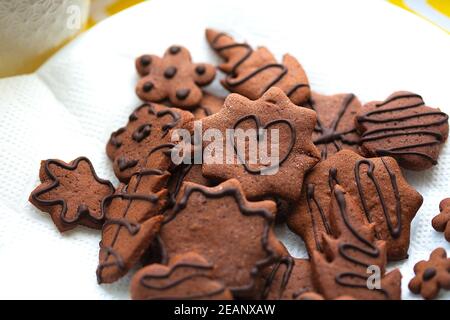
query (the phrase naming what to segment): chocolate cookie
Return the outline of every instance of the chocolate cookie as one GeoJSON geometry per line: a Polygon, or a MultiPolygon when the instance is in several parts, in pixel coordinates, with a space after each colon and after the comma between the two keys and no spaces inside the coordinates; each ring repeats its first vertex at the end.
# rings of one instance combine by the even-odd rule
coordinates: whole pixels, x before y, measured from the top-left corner
{"type": "Polygon", "coordinates": [[[213,81],[216,72],[215,67],[209,64],[201,63],[193,63],[189,52],[186,48],[174,45],[167,49],[167,50],[162,58],[154,55],[144,55],[136,59],[136,68],[139,74],[143,77],[138,83],[136,89],[137,94],[143,101],[160,102],[167,99],[174,105],[180,108],[187,109],[191,109],[200,103],[203,95],[201,87],[207,85],[213,81]]]}
{"type": "Polygon", "coordinates": [[[282,90],[274,87],[257,100],[253,101],[237,94],[230,94],[226,99],[224,106],[221,111],[202,120],[202,124],[204,133],[210,129],[219,130],[222,134],[224,144],[217,147],[217,142],[211,143],[205,139],[203,143],[204,153],[202,169],[205,176],[210,178],[224,180],[236,177],[240,182],[247,197],[251,199],[260,199],[264,197],[276,196],[291,200],[299,199],[304,173],[314,166],[320,159],[320,155],[311,138],[316,119],[315,112],[292,104],[282,90]],[[265,155],[260,154],[252,160],[250,151],[256,149],[249,146],[249,141],[257,145],[259,150],[265,147],[270,158],[272,148],[279,154],[273,161],[262,161],[265,155]],[[241,139],[233,138],[225,138],[227,129],[234,129],[237,134],[239,128],[244,134],[249,133],[249,139],[244,141],[244,147],[239,148],[241,139]],[[227,144],[231,151],[232,163],[223,160],[219,161],[215,158],[217,153],[227,149],[227,144]],[[271,139],[274,133],[278,134],[278,141],[271,139]]]}
{"type": "MultiPolygon", "coordinates": [[[[299,296],[297,300],[325,300],[325,298],[321,295],[317,293],[313,292],[305,292],[299,296]]],[[[340,296],[333,299],[331,300],[355,300],[353,297],[349,296],[340,296]]]]}
{"type": "Polygon", "coordinates": [[[133,277],[130,290],[132,299],[139,300],[173,300],[177,299],[188,300],[201,300],[205,299],[212,300],[230,300],[233,298],[230,292],[223,283],[215,280],[213,274],[214,266],[201,256],[193,252],[177,256],[172,259],[168,266],[159,264],[153,264],[138,271],[133,277]]]}
{"type": "Polygon", "coordinates": [[[86,157],[79,157],[68,164],[60,160],[52,159],[41,161],[40,173],[39,174],[41,184],[32,191],[28,200],[39,209],[50,214],[53,221],[60,232],[63,232],[75,228],[78,224],[93,228],[100,229],[104,221],[104,217],[101,211],[101,203],[104,198],[114,193],[114,188],[111,182],[99,178],[96,174],[91,162],[86,157]]]}
{"type": "Polygon", "coordinates": [[[361,135],[360,145],[362,153],[367,156],[393,156],[403,168],[414,170],[422,170],[427,169],[437,164],[437,159],[442,146],[448,136],[448,116],[440,110],[426,106],[421,96],[410,92],[400,91],[392,94],[384,102],[370,102],[363,107],[356,119],[356,126],[361,135]]]}
{"type": "Polygon", "coordinates": [[[220,110],[223,106],[224,102],[224,98],[220,97],[205,92],[204,91],[202,100],[200,102],[199,106],[198,106],[191,112],[193,113],[196,120],[199,120],[216,113],[220,111],[220,110]]]}
{"type": "Polygon", "coordinates": [[[310,253],[315,249],[322,250],[321,233],[331,234],[329,206],[333,185],[337,183],[343,187],[357,202],[366,221],[375,225],[377,239],[386,240],[388,260],[397,260],[406,258],[409,246],[410,236],[410,224],[421,205],[423,200],[421,195],[406,182],[396,161],[390,157],[366,159],[349,150],[343,150],[318,164],[306,177],[303,186],[301,199],[288,218],[288,227],[303,238],[310,253]]]}
{"type": "Polygon", "coordinates": [[[322,233],[323,241],[323,251],[314,250],[311,255],[312,277],[317,291],[327,299],[332,299],[343,296],[349,296],[363,300],[399,300],[401,296],[401,275],[398,269],[386,274],[385,270],[386,262],[386,242],[381,240],[376,240],[374,226],[363,219],[363,214],[359,206],[347,192],[339,185],[334,184],[329,213],[331,234],[322,233]],[[368,271],[370,267],[377,267],[379,272],[378,285],[371,282],[368,271]]]}
{"type": "Polygon", "coordinates": [[[437,231],[439,232],[443,232],[446,240],[450,242],[450,198],[443,199],[440,203],[439,207],[441,212],[437,216],[433,218],[432,223],[433,228],[437,231]]]}
{"type": "Polygon", "coordinates": [[[215,266],[213,272],[215,279],[224,283],[236,297],[249,297],[254,296],[255,279],[262,268],[276,261],[278,249],[280,245],[273,232],[272,227],[275,211],[275,205],[272,201],[247,202],[238,180],[232,179],[212,188],[188,182],[184,183],[177,197],[175,206],[166,213],[164,223],[161,229],[160,237],[164,254],[166,260],[178,255],[193,251],[201,255],[215,266]]]}
{"type": "Polygon", "coordinates": [[[318,147],[321,152],[322,159],[325,159],[343,149],[348,149],[358,152],[359,135],[354,125],[356,113],[360,111],[361,103],[355,95],[351,94],[337,94],[329,96],[313,92],[309,101],[306,106],[317,112],[317,124],[314,130],[313,137],[314,144],[318,147]]]}
{"type": "Polygon", "coordinates": [[[414,267],[415,276],[409,283],[409,288],[413,293],[422,295],[426,299],[434,299],[438,294],[441,289],[450,290],[450,258],[448,258],[445,249],[441,248],[437,248],[432,252],[428,261],[423,260],[417,263],[414,267]]]}
{"type": "Polygon", "coordinates": [[[261,298],[267,300],[291,300],[296,299],[304,292],[309,292],[314,290],[312,283],[310,261],[303,259],[296,259],[290,256],[286,256],[272,266],[264,270],[262,275],[265,280],[265,284],[262,291],[261,298]]]}
{"type": "Polygon", "coordinates": [[[193,115],[189,112],[174,108],[170,108],[159,104],[144,104],[139,107],[130,115],[128,123],[126,127],[121,128],[113,133],[106,147],[106,151],[109,157],[113,162],[113,168],[116,175],[121,182],[127,182],[133,174],[144,169],[156,169],[164,171],[170,169],[172,165],[168,151],[173,147],[173,143],[171,139],[171,129],[177,129],[181,128],[192,130],[193,123],[193,115]],[[144,161],[149,167],[143,167],[144,161]]]}
{"type": "Polygon", "coordinates": [[[136,264],[157,235],[163,219],[162,213],[167,204],[168,193],[165,187],[170,175],[154,169],[148,169],[132,176],[128,185],[121,184],[114,194],[104,199],[102,206],[102,211],[106,219],[102,232],[102,240],[100,244],[99,263],[97,270],[98,283],[112,283],[124,275],[136,264]]]}
{"type": "Polygon", "coordinates": [[[226,62],[219,65],[219,69],[226,73],[227,77],[222,81],[222,85],[230,91],[238,93],[245,96],[250,99],[255,100],[259,98],[269,89],[274,86],[282,89],[294,104],[300,105],[307,101],[310,95],[310,90],[307,77],[300,63],[292,56],[288,54],[284,55],[282,63],[278,63],[276,59],[268,49],[264,47],[258,47],[255,51],[246,43],[238,43],[229,35],[210,29],[206,29],[206,38],[210,45],[226,62]]]}

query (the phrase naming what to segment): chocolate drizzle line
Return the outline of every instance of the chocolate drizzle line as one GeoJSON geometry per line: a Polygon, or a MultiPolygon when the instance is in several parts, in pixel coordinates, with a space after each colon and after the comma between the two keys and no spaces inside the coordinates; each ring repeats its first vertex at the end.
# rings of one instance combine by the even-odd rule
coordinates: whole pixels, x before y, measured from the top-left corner
{"type": "MultiPolygon", "coordinates": [[[[212,48],[219,53],[223,51],[235,48],[242,48],[246,49],[245,54],[233,65],[229,75],[226,76],[225,82],[227,86],[232,87],[238,86],[250,80],[254,77],[268,69],[278,69],[280,73],[274,77],[262,90],[261,95],[284,78],[289,70],[283,64],[275,63],[270,63],[262,66],[256,69],[241,79],[236,79],[237,75],[237,69],[253,54],[253,49],[246,43],[237,43],[235,42],[231,44],[223,46],[217,46],[217,43],[221,37],[228,36],[226,33],[220,33],[211,41],[212,48]]],[[[293,95],[299,88],[309,87],[308,84],[297,83],[285,93],[289,97],[293,95]]]]}
{"type": "MultiPolygon", "coordinates": [[[[137,177],[135,187],[129,194],[127,187],[119,193],[117,193],[103,199],[101,208],[102,212],[102,216],[106,216],[107,209],[114,198],[119,198],[127,200],[129,201],[122,215],[122,219],[107,219],[105,226],[113,224],[117,224],[118,226],[112,241],[111,246],[105,246],[101,243],[100,250],[106,250],[106,256],[101,264],[100,263],[97,269],[97,278],[99,283],[103,282],[101,274],[104,268],[113,266],[123,270],[124,268],[124,264],[121,257],[114,248],[116,242],[119,234],[122,227],[126,227],[132,237],[139,232],[140,224],[128,221],[126,217],[133,201],[146,201],[152,203],[157,203],[159,199],[156,194],[135,194],[144,176],[163,175],[163,171],[156,169],[146,169],[148,170],[143,170],[132,175],[137,177]],[[112,254],[116,259],[108,263],[108,257],[112,254]]],[[[166,148],[170,149],[174,147],[174,144],[162,144],[152,149],[147,155],[144,160],[144,164],[152,154],[162,149],[166,148]]]]}
{"type": "MultiPolygon", "coordinates": [[[[383,196],[382,187],[374,175],[375,165],[370,159],[364,159],[357,161],[354,169],[355,179],[361,203],[366,217],[369,223],[373,221],[371,216],[369,207],[364,196],[364,192],[361,181],[360,167],[363,165],[368,165],[367,176],[372,182],[375,187],[379,201],[381,205],[384,216],[384,219],[387,225],[390,235],[395,239],[400,236],[402,228],[402,221],[401,219],[402,213],[399,189],[398,188],[396,175],[392,172],[385,162],[384,158],[380,158],[383,165],[389,176],[392,188],[396,203],[395,210],[396,226],[393,222],[389,213],[389,209],[383,196]]],[[[377,238],[381,238],[380,237],[377,233],[377,238]]]]}
{"type": "Polygon", "coordinates": [[[422,157],[436,166],[437,160],[431,156],[423,152],[415,151],[407,151],[411,149],[442,144],[444,138],[441,133],[429,130],[427,128],[444,124],[448,121],[448,115],[440,111],[420,112],[409,115],[398,117],[387,117],[384,119],[378,119],[374,116],[386,113],[419,108],[425,105],[420,95],[412,94],[405,94],[396,96],[376,105],[377,108],[388,105],[392,102],[402,99],[419,98],[421,101],[417,103],[401,105],[397,107],[380,109],[371,111],[357,118],[359,124],[366,122],[378,124],[387,124],[393,122],[401,122],[406,120],[423,118],[429,116],[438,116],[442,119],[439,120],[411,125],[395,125],[369,130],[363,133],[361,137],[360,144],[367,142],[374,141],[391,137],[408,136],[429,136],[433,139],[429,142],[419,143],[412,143],[396,147],[375,150],[375,154],[379,156],[399,156],[410,155],[422,157]]]}
{"type": "Polygon", "coordinates": [[[229,141],[232,143],[234,152],[244,167],[247,172],[251,174],[261,174],[262,171],[269,171],[274,168],[282,165],[286,161],[290,154],[293,148],[296,141],[296,130],[293,124],[289,120],[285,119],[279,119],[273,120],[269,122],[263,126],[261,126],[261,122],[257,115],[252,114],[241,117],[237,120],[233,127],[234,131],[243,121],[250,120],[254,121],[258,130],[257,135],[257,142],[259,143],[261,139],[266,133],[265,129],[269,128],[271,126],[284,123],[289,127],[290,133],[290,139],[288,149],[286,153],[278,162],[267,167],[255,169],[249,167],[245,160],[238,151],[235,144],[234,137],[229,141]]]}
{"type": "Polygon", "coordinates": [[[333,144],[337,151],[342,150],[342,145],[338,144],[340,140],[342,144],[353,145],[358,144],[358,141],[349,140],[345,136],[349,134],[356,133],[356,128],[351,129],[346,131],[338,131],[338,127],[342,119],[355,97],[353,94],[349,94],[344,97],[338,113],[336,117],[331,124],[330,127],[325,127],[321,121],[316,109],[315,101],[311,97],[309,102],[309,106],[312,110],[316,111],[317,117],[317,124],[314,131],[320,133],[320,137],[316,138],[313,142],[317,145],[324,144],[325,146],[324,150],[322,150],[322,159],[326,159],[328,155],[327,144],[333,144]]]}
{"type": "Polygon", "coordinates": [[[44,169],[46,176],[53,182],[48,186],[39,190],[34,190],[31,194],[32,199],[41,206],[52,207],[50,206],[61,205],[60,218],[64,224],[74,224],[79,221],[79,220],[83,214],[87,214],[87,218],[99,224],[104,218],[103,211],[99,217],[94,217],[91,215],[89,210],[82,210],[82,205],[79,206],[76,216],[72,219],[67,219],[66,215],[67,211],[67,203],[65,199],[46,200],[38,198],[42,195],[56,188],[60,185],[60,181],[53,173],[50,168],[51,165],[55,165],[65,170],[73,171],[77,169],[80,162],[86,162],[89,166],[91,172],[95,180],[100,184],[106,185],[110,188],[110,192],[113,193],[115,189],[110,181],[99,178],[96,173],[92,164],[88,158],[84,157],[79,157],[71,162],[71,164],[67,164],[57,159],[50,159],[45,161],[44,169]]]}
{"type": "MultiPolygon", "coordinates": [[[[152,275],[148,274],[143,276],[140,280],[140,285],[147,289],[151,289],[161,291],[171,289],[181,284],[186,281],[193,279],[204,278],[213,281],[208,275],[201,273],[202,270],[206,271],[214,269],[212,264],[188,263],[180,263],[172,267],[167,273],[159,275],[152,275]],[[186,268],[197,269],[201,271],[180,278],[161,286],[153,285],[150,282],[153,280],[163,280],[168,279],[178,268],[186,268]]],[[[226,288],[221,282],[220,284],[221,286],[217,289],[213,291],[203,293],[193,294],[189,296],[177,297],[154,297],[149,300],[169,300],[180,299],[180,298],[189,300],[196,299],[201,299],[215,296],[224,292],[225,292],[226,288]]]]}
{"type": "Polygon", "coordinates": [[[280,269],[281,265],[285,265],[286,269],[283,275],[281,283],[279,289],[278,287],[278,292],[277,299],[281,299],[282,296],[290,279],[295,262],[293,258],[289,256],[281,258],[274,266],[270,275],[266,281],[264,287],[262,291],[262,295],[261,299],[266,300],[268,296],[274,280],[276,276],[280,269]]]}
{"type": "Polygon", "coordinates": [[[245,197],[239,189],[235,187],[217,188],[209,188],[204,186],[193,184],[186,184],[182,195],[173,208],[164,218],[163,225],[169,223],[186,208],[189,199],[192,194],[196,192],[203,194],[206,198],[215,199],[231,196],[236,200],[240,213],[246,216],[251,216],[256,215],[261,217],[266,221],[264,228],[263,235],[261,239],[261,244],[267,255],[266,258],[256,262],[250,273],[254,280],[248,286],[234,287],[228,288],[234,293],[242,291],[247,291],[253,288],[255,282],[255,278],[259,272],[259,270],[269,264],[276,259],[277,255],[273,249],[269,246],[269,232],[274,219],[273,215],[265,209],[261,208],[250,208],[246,206],[246,201],[245,197]]]}
{"type": "MultiPolygon", "coordinates": [[[[334,188],[334,195],[339,207],[339,212],[343,220],[346,227],[361,244],[363,246],[359,246],[351,243],[339,243],[339,252],[343,259],[364,267],[365,268],[369,267],[372,264],[359,260],[351,255],[351,252],[358,252],[370,258],[376,258],[380,257],[380,250],[373,244],[362,236],[351,224],[348,218],[347,206],[344,194],[341,190],[334,188]]],[[[359,274],[355,272],[343,272],[336,275],[335,280],[339,285],[354,288],[360,288],[367,289],[367,280],[369,276],[366,274],[359,274]],[[364,280],[362,284],[346,281],[345,278],[364,280]]],[[[389,294],[385,289],[375,289],[376,290],[389,298],[389,294]]]]}

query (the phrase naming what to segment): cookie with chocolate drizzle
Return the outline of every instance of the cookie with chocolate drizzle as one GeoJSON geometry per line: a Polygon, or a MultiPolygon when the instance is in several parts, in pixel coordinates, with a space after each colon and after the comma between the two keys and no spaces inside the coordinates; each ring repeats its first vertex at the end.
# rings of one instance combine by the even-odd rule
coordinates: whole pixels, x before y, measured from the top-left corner
{"type": "Polygon", "coordinates": [[[267,90],[274,86],[282,89],[294,104],[301,105],[306,102],[310,95],[310,90],[307,76],[300,63],[292,56],[288,54],[284,55],[282,63],[278,63],[276,59],[268,49],[264,47],[258,47],[255,51],[248,43],[238,43],[230,36],[224,33],[211,29],[206,29],[206,38],[210,45],[225,61],[225,63],[220,64],[218,68],[227,75],[225,79],[221,81],[222,85],[230,91],[243,95],[250,99],[255,100],[262,96],[267,90]]]}
{"type": "Polygon", "coordinates": [[[255,297],[255,281],[262,269],[278,260],[278,255],[280,243],[275,236],[272,229],[276,207],[275,203],[271,201],[250,202],[246,200],[242,189],[237,179],[231,179],[212,188],[188,182],[184,183],[177,197],[175,206],[167,211],[160,232],[160,241],[164,259],[163,263],[178,255],[193,251],[199,253],[208,261],[214,265],[214,277],[225,284],[236,297],[255,297]]]}
{"type": "Polygon", "coordinates": [[[32,204],[41,210],[49,213],[54,223],[60,232],[68,231],[74,228],[78,225],[82,225],[93,228],[98,229],[102,227],[104,220],[104,216],[101,210],[101,203],[104,198],[114,193],[114,188],[110,181],[100,179],[97,175],[90,160],[84,157],[80,157],[68,163],[54,159],[42,161],[39,175],[41,184],[32,191],[30,195],[29,200],[32,204]]]}
{"type": "Polygon", "coordinates": [[[376,240],[374,226],[365,221],[360,208],[349,194],[341,186],[334,184],[332,193],[329,213],[331,234],[322,233],[323,241],[323,251],[313,250],[311,257],[312,275],[318,292],[323,295],[325,299],[333,299],[343,296],[350,296],[356,299],[365,300],[401,300],[401,272],[397,269],[385,274],[386,258],[386,243],[382,240],[376,240]],[[368,267],[376,267],[381,278],[378,278],[379,284],[370,282],[368,267]],[[369,284],[373,284],[373,288],[369,288],[369,284]]]}
{"type": "Polygon", "coordinates": [[[171,129],[182,129],[192,130],[193,126],[193,116],[190,112],[153,103],[140,105],[129,117],[129,121],[127,125],[112,133],[106,148],[107,155],[113,162],[113,168],[116,175],[121,182],[127,182],[133,174],[145,169],[156,169],[164,171],[172,168],[173,164],[170,158],[170,150],[173,145],[171,138],[171,129]],[[148,167],[143,166],[145,162],[148,167]]]}
{"type": "Polygon", "coordinates": [[[148,266],[141,269],[133,276],[130,289],[132,299],[139,300],[233,300],[232,295],[223,283],[214,279],[214,265],[208,262],[205,258],[194,252],[189,252],[182,255],[176,256],[170,261],[168,265],[154,264],[148,266]]]}
{"type": "Polygon", "coordinates": [[[238,136],[223,139],[223,145],[216,149],[225,150],[231,144],[232,163],[223,161],[218,163],[215,159],[215,153],[209,150],[217,145],[205,139],[203,143],[204,152],[202,169],[205,176],[213,179],[224,180],[237,177],[248,199],[260,199],[264,197],[279,197],[292,201],[298,200],[304,175],[309,170],[320,160],[319,152],[312,142],[312,134],[316,121],[316,114],[312,110],[294,105],[280,88],[273,87],[257,100],[252,101],[243,96],[236,94],[230,94],[226,99],[223,108],[217,113],[206,118],[202,119],[202,129],[204,133],[210,129],[220,130],[223,137],[227,137],[227,129],[232,129],[236,132],[255,134],[243,142],[238,136]],[[252,149],[248,141],[257,143],[258,155],[252,158],[251,150],[255,151],[256,147],[252,149]],[[259,153],[266,145],[267,156],[259,153]],[[273,147],[278,148],[273,152],[278,152],[272,159],[271,154],[273,147]],[[271,141],[274,133],[278,136],[277,141],[271,141]],[[266,156],[271,161],[263,161],[266,156]]]}
{"type": "Polygon", "coordinates": [[[393,156],[403,168],[414,170],[424,170],[436,165],[439,154],[443,144],[447,139],[449,130],[448,121],[448,115],[437,109],[427,106],[420,95],[405,91],[400,91],[392,94],[384,101],[370,102],[363,107],[356,118],[356,126],[361,135],[360,143],[362,154],[370,157],[377,156],[393,156]]]}
{"type": "Polygon", "coordinates": [[[342,150],[314,167],[306,177],[303,185],[301,199],[288,217],[288,224],[292,231],[300,235],[303,239],[309,252],[316,250],[323,250],[321,233],[332,235],[329,205],[334,184],[339,184],[354,198],[365,220],[375,225],[375,235],[377,239],[386,241],[388,260],[398,260],[407,258],[410,239],[410,224],[423,201],[422,197],[405,179],[396,161],[390,157],[384,157],[367,159],[362,157],[350,150],[342,150]]]}
{"type": "Polygon", "coordinates": [[[343,149],[349,149],[358,152],[359,135],[355,126],[355,117],[361,108],[361,104],[357,97],[353,94],[338,94],[327,96],[312,91],[310,100],[304,105],[317,112],[317,123],[313,135],[313,142],[321,152],[322,161],[323,160],[343,149]]]}

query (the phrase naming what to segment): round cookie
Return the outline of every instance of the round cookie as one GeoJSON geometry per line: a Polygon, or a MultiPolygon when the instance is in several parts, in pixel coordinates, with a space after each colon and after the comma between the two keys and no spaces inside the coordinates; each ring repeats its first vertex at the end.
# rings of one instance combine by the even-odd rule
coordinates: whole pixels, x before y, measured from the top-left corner
{"type": "Polygon", "coordinates": [[[400,91],[392,94],[383,102],[370,102],[363,107],[356,118],[356,126],[361,135],[360,144],[362,153],[368,157],[379,156],[393,156],[403,168],[414,170],[422,170],[427,169],[437,164],[437,159],[443,144],[448,138],[448,115],[437,109],[426,106],[421,96],[407,91],[400,91]]]}

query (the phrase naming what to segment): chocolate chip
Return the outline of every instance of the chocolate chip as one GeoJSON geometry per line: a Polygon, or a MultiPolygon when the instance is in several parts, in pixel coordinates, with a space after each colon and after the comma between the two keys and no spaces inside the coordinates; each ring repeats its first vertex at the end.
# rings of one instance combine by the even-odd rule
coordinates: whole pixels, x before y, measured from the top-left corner
{"type": "Polygon", "coordinates": [[[176,91],[176,95],[177,99],[182,100],[186,99],[190,93],[190,89],[180,89],[176,91]]]}
{"type": "Polygon", "coordinates": [[[131,168],[137,165],[138,161],[136,160],[132,160],[128,161],[126,158],[122,157],[118,159],[118,166],[120,171],[123,171],[127,169],[131,168]]]}
{"type": "Polygon", "coordinates": [[[437,273],[435,268],[427,268],[423,273],[423,277],[422,275],[423,281],[428,281],[432,279],[436,274],[437,273]]]}
{"type": "Polygon", "coordinates": [[[140,60],[141,65],[144,67],[145,67],[151,64],[152,60],[151,56],[147,55],[143,55],[140,60]]]}
{"type": "Polygon", "coordinates": [[[169,49],[170,54],[174,54],[172,55],[179,53],[181,50],[182,49],[178,46],[171,46],[169,49]]]}
{"type": "Polygon", "coordinates": [[[198,65],[195,69],[195,70],[198,75],[202,75],[205,74],[206,70],[205,66],[203,65],[198,65]]]}
{"type": "Polygon", "coordinates": [[[148,92],[152,90],[154,86],[152,82],[146,82],[143,86],[143,90],[144,92],[148,92]]]}
{"type": "Polygon", "coordinates": [[[174,77],[177,72],[177,69],[175,67],[171,66],[172,67],[168,67],[164,72],[164,76],[165,78],[170,79],[174,77]]]}
{"type": "Polygon", "coordinates": [[[129,117],[129,121],[132,122],[137,120],[138,118],[138,117],[136,113],[137,112],[133,112],[129,117]]]}
{"type": "Polygon", "coordinates": [[[151,131],[151,125],[149,124],[142,124],[132,135],[132,139],[136,141],[136,142],[140,142],[144,139],[150,135],[151,131]]]}

